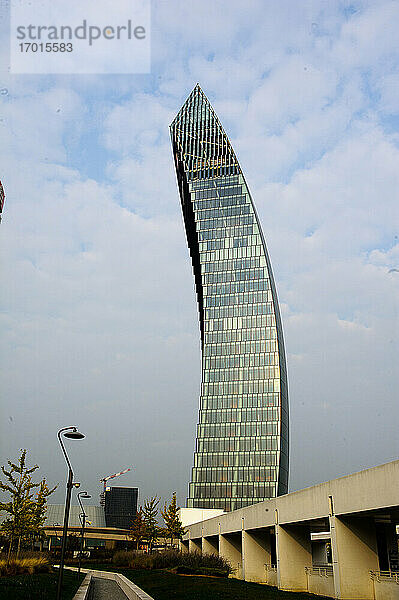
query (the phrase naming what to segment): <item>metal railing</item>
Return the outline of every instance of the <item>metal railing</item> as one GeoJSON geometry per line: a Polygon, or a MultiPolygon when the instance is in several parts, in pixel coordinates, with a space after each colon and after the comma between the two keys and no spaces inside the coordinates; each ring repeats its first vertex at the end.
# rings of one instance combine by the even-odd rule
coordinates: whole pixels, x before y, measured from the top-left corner
{"type": "Polygon", "coordinates": [[[371,578],[372,580],[381,581],[392,581],[399,585],[399,571],[370,571],[371,578]]]}
{"type": "Polygon", "coordinates": [[[273,572],[277,572],[277,566],[275,565],[265,564],[265,570],[268,571],[273,572]]]}
{"type": "Polygon", "coordinates": [[[333,575],[333,567],[328,565],[324,566],[319,566],[305,567],[305,572],[309,575],[317,575],[321,577],[332,577],[333,575]]]}

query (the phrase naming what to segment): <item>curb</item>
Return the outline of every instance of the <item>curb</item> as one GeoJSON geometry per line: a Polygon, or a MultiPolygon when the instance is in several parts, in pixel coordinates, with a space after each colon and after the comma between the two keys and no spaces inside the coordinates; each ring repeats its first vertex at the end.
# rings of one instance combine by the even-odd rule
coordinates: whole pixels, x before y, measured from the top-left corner
{"type": "MultiPolygon", "coordinates": [[[[105,571],[98,571],[87,569],[81,569],[81,573],[86,573],[86,577],[72,600],[89,600],[92,578],[102,578],[115,581],[125,595],[128,600],[154,600],[153,598],[123,575],[118,573],[105,571]]],[[[73,567],[65,567],[63,568],[77,572],[79,568],[73,567]]]]}

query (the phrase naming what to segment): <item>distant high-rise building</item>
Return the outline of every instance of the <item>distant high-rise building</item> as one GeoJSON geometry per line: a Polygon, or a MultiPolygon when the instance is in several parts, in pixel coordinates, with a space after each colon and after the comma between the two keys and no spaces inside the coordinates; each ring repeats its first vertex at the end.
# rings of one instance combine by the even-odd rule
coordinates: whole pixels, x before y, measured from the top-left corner
{"type": "Polygon", "coordinates": [[[277,296],[271,266],[259,221],[242,172],[228,138],[207,98],[197,84],[170,126],[177,178],[188,244],[192,261],[197,294],[202,348],[202,379],[198,428],[188,503],[188,507],[234,509],[286,493],[288,489],[288,396],[284,343],[277,296]]]}
{"type": "Polygon", "coordinates": [[[4,204],[5,196],[4,189],[0,180],[0,223],[1,221],[2,213],[4,204]]]}
{"type": "Polygon", "coordinates": [[[138,488],[122,487],[107,487],[105,491],[105,498],[104,507],[106,526],[125,529],[129,529],[137,512],[138,492],[138,488]]]}

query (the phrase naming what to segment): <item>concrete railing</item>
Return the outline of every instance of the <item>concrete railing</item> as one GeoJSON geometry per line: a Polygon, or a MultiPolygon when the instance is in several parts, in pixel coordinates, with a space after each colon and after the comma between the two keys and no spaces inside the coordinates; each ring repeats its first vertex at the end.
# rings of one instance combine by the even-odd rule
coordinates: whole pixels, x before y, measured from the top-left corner
{"type": "Polygon", "coordinates": [[[323,566],[317,566],[305,567],[305,571],[307,578],[307,584],[308,592],[317,595],[334,597],[334,584],[333,567],[328,565],[323,566]]]}
{"type": "Polygon", "coordinates": [[[374,594],[375,600],[399,600],[399,572],[385,571],[370,571],[371,579],[373,580],[374,588],[374,594]]]}
{"type": "Polygon", "coordinates": [[[92,576],[89,572],[85,578],[74,597],[73,596],[73,600],[91,600],[92,580],[92,576]]]}
{"type": "Polygon", "coordinates": [[[333,576],[333,567],[328,565],[324,565],[326,566],[319,566],[305,567],[305,572],[310,575],[318,575],[324,577],[328,577],[333,576]]]}
{"type": "Polygon", "coordinates": [[[394,582],[399,585],[399,572],[397,571],[370,571],[371,578],[374,580],[379,581],[390,581],[394,582]]]}
{"type": "Polygon", "coordinates": [[[133,600],[152,600],[154,599],[132,582],[123,575],[119,574],[114,574],[116,575],[115,580],[128,599],[133,600]]]}

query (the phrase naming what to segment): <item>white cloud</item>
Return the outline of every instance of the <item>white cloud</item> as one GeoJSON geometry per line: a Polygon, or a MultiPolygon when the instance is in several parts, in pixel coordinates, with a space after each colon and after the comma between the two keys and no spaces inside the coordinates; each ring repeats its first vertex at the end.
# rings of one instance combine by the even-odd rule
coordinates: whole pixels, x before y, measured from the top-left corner
{"type": "Polygon", "coordinates": [[[144,495],[178,490],[183,503],[191,464],[200,378],[199,337],[193,280],[181,217],[167,127],[195,82],[200,81],[233,141],[256,203],[268,244],[282,307],[290,380],[293,488],[385,461],[397,455],[395,335],[397,324],[397,294],[399,259],[397,222],[398,156],[397,134],[387,131],[380,117],[395,113],[397,4],[389,2],[357,2],[354,14],[344,13],[339,3],[305,2],[229,3],[229,11],[218,3],[158,3],[154,12],[153,43],[154,71],[151,77],[23,78],[6,76],[0,124],[5,135],[0,154],[7,199],[1,231],[2,307],[1,387],[5,402],[1,436],[3,460],[28,446],[50,479],[59,480],[65,468],[56,448],[56,428],[74,421],[87,433],[87,440],[71,450],[82,480],[95,491],[99,477],[131,464],[136,470],[123,483],[138,483],[144,495]],[[53,432],[44,446],[40,434],[45,420],[45,432],[53,432]]]}
{"type": "Polygon", "coordinates": [[[349,20],[342,25],[341,33],[333,48],[333,56],[341,65],[345,69],[350,69],[362,67],[367,69],[380,68],[384,69],[384,61],[390,62],[397,53],[397,46],[395,41],[397,37],[397,25],[399,18],[399,7],[396,1],[391,1],[369,6],[366,10],[359,11],[349,20]]]}
{"type": "Polygon", "coordinates": [[[382,111],[389,114],[399,114],[399,73],[397,72],[385,75],[380,79],[377,85],[380,95],[379,103],[382,111]]]}

